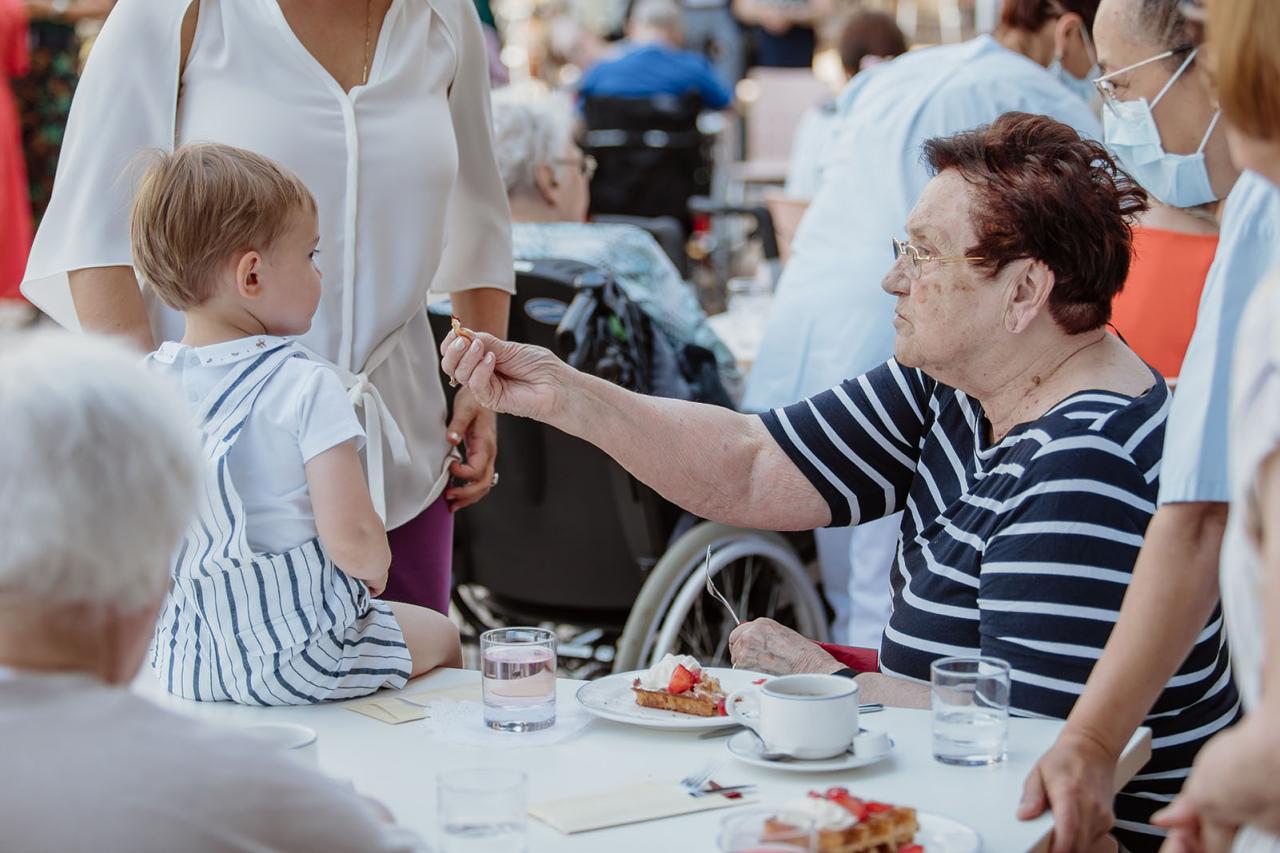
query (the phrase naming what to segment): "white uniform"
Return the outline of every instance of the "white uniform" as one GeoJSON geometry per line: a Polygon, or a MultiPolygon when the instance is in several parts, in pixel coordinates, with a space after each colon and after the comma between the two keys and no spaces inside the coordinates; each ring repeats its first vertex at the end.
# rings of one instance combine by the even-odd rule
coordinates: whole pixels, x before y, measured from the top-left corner
{"type": "MultiPolygon", "coordinates": [[[[744,410],[763,411],[809,397],[878,366],[893,354],[893,298],[881,290],[880,281],[893,263],[890,237],[905,237],[906,218],[931,177],[921,159],[921,145],[928,139],[972,129],[1012,110],[1049,115],[1096,139],[1102,131],[1087,105],[1033,61],[1000,45],[988,35],[961,44],[914,51],[856,75],[837,99],[841,126],[823,162],[819,188],[797,231],[790,260],[783,273],[766,335],[748,381],[744,410]]],[[[900,517],[893,517],[844,533],[820,533],[821,537],[851,536],[852,567],[827,564],[823,569],[829,596],[841,597],[841,578],[849,578],[850,602],[833,601],[837,612],[850,611],[847,643],[876,648],[889,611],[888,574],[900,517]]]]}
{"type": "MultiPolygon", "coordinates": [[[[371,600],[365,584],[344,574],[325,554],[317,537],[281,553],[258,553],[248,544],[246,512],[230,472],[229,458],[251,418],[264,416],[254,408],[265,388],[290,359],[307,358],[301,348],[281,338],[261,337],[240,341],[239,351],[223,353],[224,375],[196,406],[206,470],[203,500],[180,545],[165,606],[157,624],[151,664],[170,692],[187,698],[261,705],[303,704],[366,695],[383,687],[402,688],[411,673],[411,658],[395,618],[386,603],[371,600]]],[[[150,356],[150,362],[169,363],[183,348],[167,347],[150,356]]]]}
{"type": "MultiPolygon", "coordinates": [[[[51,204],[35,239],[22,293],[66,327],[77,328],[66,272],[83,268],[130,265],[129,211],[146,150],[172,150],[176,143],[212,141],[243,147],[276,160],[300,175],[318,200],[323,293],[311,328],[298,342],[337,367],[355,403],[364,409],[371,493],[390,529],[410,521],[443,492],[451,448],[445,438],[445,401],[439,377],[438,354],[424,308],[428,291],[449,292],[484,286],[513,290],[509,206],[493,153],[487,61],[481,25],[471,0],[399,0],[391,4],[375,46],[367,84],[344,90],[294,35],[276,0],[201,0],[198,27],[179,89],[179,32],[187,3],[180,0],[121,0],[112,11],[92,50],[73,103],[51,204]]],[[[183,319],[143,287],[156,341],[180,339],[183,319]]]]}

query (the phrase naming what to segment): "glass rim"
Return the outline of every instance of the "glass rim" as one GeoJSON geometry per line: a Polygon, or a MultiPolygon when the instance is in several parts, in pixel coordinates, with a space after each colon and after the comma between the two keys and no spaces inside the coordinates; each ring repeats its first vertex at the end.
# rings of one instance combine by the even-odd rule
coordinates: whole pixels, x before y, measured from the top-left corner
{"type": "Polygon", "coordinates": [[[525,626],[512,626],[490,629],[482,633],[479,639],[482,644],[522,645],[552,642],[556,642],[556,636],[554,632],[548,629],[525,626]],[[499,637],[510,632],[521,632],[534,636],[522,637],[499,637]]]}
{"type": "Polygon", "coordinates": [[[1010,663],[1003,659],[992,656],[982,655],[959,655],[940,658],[933,661],[930,666],[931,674],[939,673],[988,677],[1002,673],[1010,675],[1012,667],[1010,663]],[[958,671],[947,668],[958,664],[975,665],[987,665],[992,667],[998,672],[970,672],[958,671]]]}
{"type": "Polygon", "coordinates": [[[521,769],[492,766],[490,767],[474,767],[439,771],[436,776],[438,790],[462,791],[466,792],[483,791],[491,791],[495,785],[505,787],[526,786],[528,781],[528,773],[521,769]]]}

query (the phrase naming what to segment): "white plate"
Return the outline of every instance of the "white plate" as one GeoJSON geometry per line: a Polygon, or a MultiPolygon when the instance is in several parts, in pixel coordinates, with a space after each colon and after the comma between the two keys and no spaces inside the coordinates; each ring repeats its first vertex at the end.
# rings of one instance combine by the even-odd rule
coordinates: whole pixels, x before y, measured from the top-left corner
{"type": "Polygon", "coordinates": [[[979,853],[982,845],[980,837],[974,829],[956,820],[934,813],[917,811],[919,827],[914,842],[924,847],[927,853],[979,853]]]}
{"type": "MultiPolygon", "coordinates": [[[[644,670],[615,674],[584,684],[576,694],[578,701],[588,712],[605,719],[651,728],[678,730],[700,730],[720,728],[733,723],[726,716],[698,717],[665,710],[643,707],[637,704],[631,688],[634,680],[643,674],[644,670]]],[[[747,670],[709,667],[704,671],[718,679],[726,695],[751,685],[757,680],[770,678],[764,674],[747,670]]]]}
{"type": "Polygon", "coordinates": [[[815,760],[767,760],[761,757],[763,749],[759,739],[750,731],[745,730],[730,737],[726,745],[729,752],[736,758],[745,763],[760,767],[798,773],[818,773],[847,770],[862,767],[882,761],[892,755],[892,747],[887,751],[874,756],[856,756],[848,752],[832,758],[815,760]]]}

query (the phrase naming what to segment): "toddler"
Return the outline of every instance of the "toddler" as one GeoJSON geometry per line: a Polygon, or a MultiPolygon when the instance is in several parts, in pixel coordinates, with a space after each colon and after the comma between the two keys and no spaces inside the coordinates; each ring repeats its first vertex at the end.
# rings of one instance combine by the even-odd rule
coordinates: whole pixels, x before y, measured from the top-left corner
{"type": "Polygon", "coordinates": [[[289,338],[307,332],[321,296],[316,201],[299,178],[266,158],[224,145],[200,143],[158,157],[144,175],[133,209],[131,231],[135,269],[163,302],[185,314],[183,341],[165,343],[147,360],[180,387],[201,429],[206,476],[204,496],[175,558],[170,591],[155,633],[153,666],[171,693],[189,698],[266,705],[300,704],[365,695],[441,666],[461,666],[458,632],[444,615],[414,605],[376,601],[387,583],[391,557],[384,525],[374,509],[358,453],[365,435],[339,378],[289,338]]]}

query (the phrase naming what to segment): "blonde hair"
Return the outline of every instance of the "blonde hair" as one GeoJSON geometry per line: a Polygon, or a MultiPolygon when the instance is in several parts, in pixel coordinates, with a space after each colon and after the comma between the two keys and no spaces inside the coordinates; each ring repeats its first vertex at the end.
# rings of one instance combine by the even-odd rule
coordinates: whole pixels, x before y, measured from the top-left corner
{"type": "Polygon", "coordinates": [[[196,508],[202,474],[197,427],[180,395],[140,362],[137,352],[106,336],[47,331],[0,338],[0,406],[6,429],[0,457],[0,594],[55,605],[88,604],[130,613],[155,602],[166,590],[173,553],[196,508]]]}
{"type": "Polygon", "coordinates": [[[166,304],[180,311],[199,306],[212,296],[219,267],[236,253],[271,248],[297,212],[316,213],[316,200],[298,176],[269,159],[249,151],[222,144],[204,143],[181,146],[171,154],[157,153],[143,177],[134,201],[131,223],[131,240],[135,268],[142,278],[166,304]]]}
{"type": "Polygon", "coordinates": [[[1214,0],[1209,4],[1208,35],[1216,65],[1215,76],[1221,105],[1226,118],[1244,134],[1259,139],[1280,140],[1280,59],[1277,55],[1277,40],[1280,36],[1280,4],[1273,0],[1214,0]]]}

